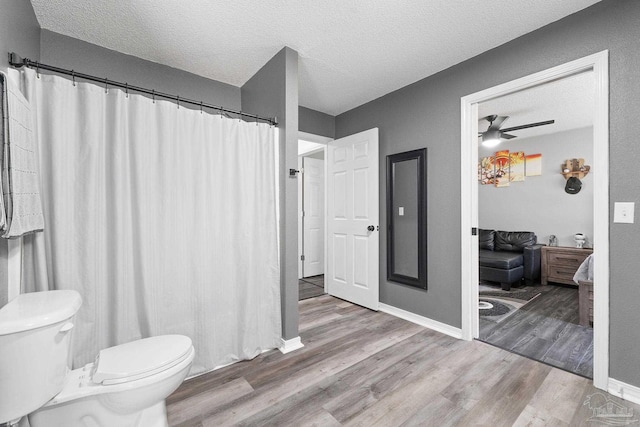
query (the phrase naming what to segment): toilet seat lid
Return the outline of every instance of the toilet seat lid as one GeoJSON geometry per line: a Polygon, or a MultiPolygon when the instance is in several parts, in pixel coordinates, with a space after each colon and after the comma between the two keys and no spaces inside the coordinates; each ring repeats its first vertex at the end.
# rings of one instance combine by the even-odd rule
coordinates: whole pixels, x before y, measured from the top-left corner
{"type": "Polygon", "coordinates": [[[143,378],[168,369],[177,364],[190,354],[192,343],[190,338],[180,335],[163,335],[138,340],[102,350],[97,357],[94,367],[92,378],[93,382],[105,385],[118,384],[143,378]]]}

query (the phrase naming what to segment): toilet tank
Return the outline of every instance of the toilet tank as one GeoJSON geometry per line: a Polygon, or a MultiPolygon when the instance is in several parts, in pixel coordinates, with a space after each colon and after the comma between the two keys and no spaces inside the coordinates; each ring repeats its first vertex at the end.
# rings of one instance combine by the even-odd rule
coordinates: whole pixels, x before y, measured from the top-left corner
{"type": "Polygon", "coordinates": [[[81,298],[78,292],[70,290],[57,290],[22,294],[0,309],[0,424],[17,419],[39,408],[61,391],[70,366],[70,361],[72,321],[81,304],[81,298]]]}

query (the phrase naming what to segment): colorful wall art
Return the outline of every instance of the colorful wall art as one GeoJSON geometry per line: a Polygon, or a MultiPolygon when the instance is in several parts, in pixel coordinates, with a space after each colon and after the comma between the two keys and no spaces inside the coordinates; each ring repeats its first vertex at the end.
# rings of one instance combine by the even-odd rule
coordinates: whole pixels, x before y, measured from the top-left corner
{"type": "Polygon", "coordinates": [[[512,182],[521,182],[525,181],[525,177],[532,176],[540,176],[542,172],[541,162],[542,154],[527,155],[523,152],[511,152],[507,150],[496,151],[495,156],[484,157],[479,160],[478,169],[478,179],[481,184],[485,185],[489,184],[498,187],[506,187],[512,182]]]}
{"type": "Polygon", "coordinates": [[[539,154],[526,155],[526,176],[542,176],[542,156],[543,155],[539,154]]]}
{"type": "Polygon", "coordinates": [[[479,164],[479,181],[483,184],[495,184],[495,176],[494,172],[495,166],[494,168],[495,157],[491,156],[480,159],[479,164]]]}
{"type": "Polygon", "coordinates": [[[514,152],[510,154],[510,182],[520,182],[525,180],[525,152],[514,152]]]}
{"type": "Polygon", "coordinates": [[[510,175],[510,161],[509,150],[502,150],[496,152],[495,163],[495,175],[496,179],[495,186],[498,187],[505,187],[509,185],[510,175]]]}

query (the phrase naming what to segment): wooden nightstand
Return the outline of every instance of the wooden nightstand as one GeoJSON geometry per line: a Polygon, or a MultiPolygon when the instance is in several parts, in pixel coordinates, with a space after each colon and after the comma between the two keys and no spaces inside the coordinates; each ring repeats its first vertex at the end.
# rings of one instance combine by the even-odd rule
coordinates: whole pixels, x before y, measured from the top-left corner
{"type": "Polygon", "coordinates": [[[557,247],[543,246],[541,254],[541,283],[545,285],[551,282],[567,284],[577,286],[573,281],[573,277],[577,269],[582,263],[594,250],[587,248],[557,247]]]}

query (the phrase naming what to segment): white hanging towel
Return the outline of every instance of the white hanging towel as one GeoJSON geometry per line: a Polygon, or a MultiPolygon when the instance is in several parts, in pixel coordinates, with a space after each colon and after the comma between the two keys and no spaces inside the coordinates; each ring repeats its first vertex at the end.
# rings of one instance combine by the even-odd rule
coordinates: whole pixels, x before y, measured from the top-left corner
{"type": "Polygon", "coordinates": [[[2,82],[3,147],[2,152],[2,174],[3,206],[0,222],[3,238],[15,238],[30,233],[43,230],[44,222],[39,187],[39,180],[31,117],[31,108],[29,103],[16,86],[9,80],[5,74],[0,73],[2,82]]]}

